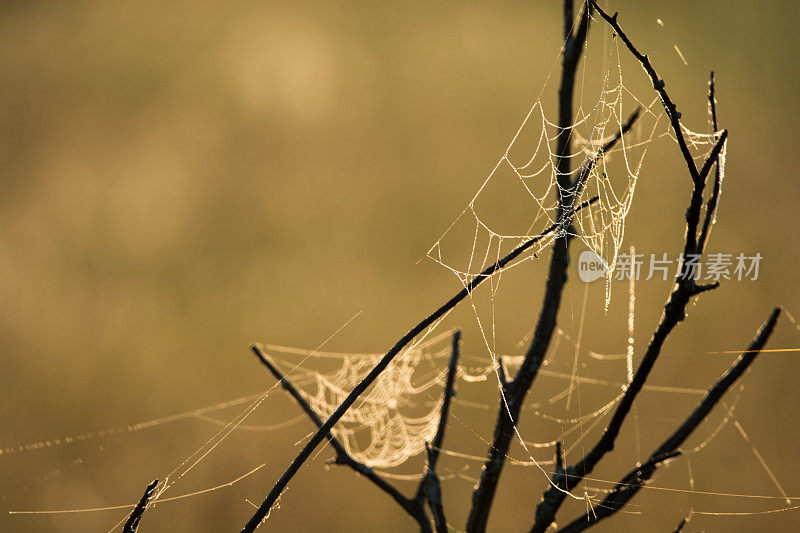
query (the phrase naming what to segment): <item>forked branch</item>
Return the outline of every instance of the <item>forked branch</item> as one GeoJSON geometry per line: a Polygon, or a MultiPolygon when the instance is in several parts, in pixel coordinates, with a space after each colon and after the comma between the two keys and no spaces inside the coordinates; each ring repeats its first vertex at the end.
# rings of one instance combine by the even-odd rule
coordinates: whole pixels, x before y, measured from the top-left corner
{"type": "MultiPolygon", "coordinates": [[[[427,453],[426,471],[420,483],[415,497],[409,498],[375,472],[372,468],[352,457],[345,447],[330,431],[326,431],[325,436],[336,453],[334,463],[347,466],[370,481],[397,502],[418,524],[422,532],[432,531],[429,519],[423,507],[427,501],[431,509],[437,533],[441,531],[447,531],[442,502],[439,480],[435,470],[443,440],[452,398],[455,394],[455,380],[457,375],[461,332],[457,329],[453,335],[452,346],[437,430],[431,447],[426,445],[427,453]]],[[[289,379],[255,343],[251,348],[261,362],[280,383],[318,428],[323,427],[323,422],[315,411],[289,379]]]]}
{"type": "MultiPolygon", "coordinates": [[[[328,431],[325,435],[335,452],[335,464],[348,466],[356,472],[366,478],[391,497],[407,512],[419,522],[423,519],[427,524],[427,517],[419,516],[416,508],[412,504],[411,500],[407,498],[391,484],[382,478],[370,467],[354,459],[347,451],[340,441],[328,431]]],[[[273,375],[318,428],[322,427],[323,422],[317,414],[288,378],[278,368],[262,350],[255,344],[250,347],[260,361],[273,375]]]]}
{"type": "Polygon", "coordinates": [[[560,530],[564,533],[578,533],[613,515],[625,506],[653,476],[659,466],[665,461],[680,454],[679,448],[706,417],[735,382],[749,367],[763,348],[770,336],[781,312],[781,307],[776,307],[757,333],[753,341],[732,366],[717,381],[709,390],[694,410],[676,430],[652,453],[647,461],[624,476],[604,500],[589,513],[575,520],[560,530]]]}
{"type": "Polygon", "coordinates": [[[358,383],[342,403],[318,429],[273,487],[257,510],[242,529],[243,533],[254,531],[267,515],[285,488],[301,466],[355,401],[375,380],[386,368],[394,358],[401,351],[415,338],[447,314],[486,280],[503,269],[523,253],[554,232],[563,232],[574,214],[597,201],[596,196],[563,214],[558,221],[538,235],[524,242],[505,256],[474,277],[463,289],[406,333],[379,361],[362,381],[358,383]]]}
{"type": "Polygon", "coordinates": [[[560,472],[556,471],[551,478],[551,484],[536,507],[534,522],[530,533],[544,533],[554,521],[556,514],[566,498],[569,490],[582,481],[595,467],[605,455],[614,449],[616,439],[639,393],[645,384],[667,338],[673,330],[685,317],[686,307],[693,297],[717,287],[718,283],[698,285],[688,269],[689,256],[699,253],[698,238],[698,229],[702,208],[705,181],[712,167],[716,162],[727,139],[727,131],[723,130],[700,170],[698,171],[685,143],[679,114],[646,55],[641,54],[622,31],[617,22],[617,16],[608,16],[593,0],[589,0],[594,8],[611,26],[614,31],[620,36],[651,78],[669,116],[682,153],[690,169],[693,187],[686,215],[685,239],[681,264],[672,290],[658,324],[645,353],[635,373],[603,434],[597,442],[579,461],[560,472]]]}
{"type": "MultiPolygon", "coordinates": [[[[518,422],[524,400],[538,372],[551,341],[560,307],[561,297],[568,276],[570,233],[566,232],[554,241],[544,296],[532,339],[518,372],[513,380],[509,381],[504,371],[500,373],[502,390],[502,396],[498,410],[493,438],[477,487],[474,491],[466,528],[469,533],[480,533],[486,530],[489,515],[499,481],[514,434],[514,425],[518,422]]],[[[591,17],[591,6],[585,2],[576,28],[573,28],[573,0],[564,0],[564,34],[565,38],[558,106],[559,124],[558,142],[556,147],[557,197],[559,211],[569,212],[575,199],[579,197],[588,178],[595,165],[605,152],[613,148],[638,119],[640,112],[638,108],[596,155],[587,159],[577,171],[577,177],[571,181],[570,157],[573,114],[573,96],[576,70],[584,48],[591,17]]]]}

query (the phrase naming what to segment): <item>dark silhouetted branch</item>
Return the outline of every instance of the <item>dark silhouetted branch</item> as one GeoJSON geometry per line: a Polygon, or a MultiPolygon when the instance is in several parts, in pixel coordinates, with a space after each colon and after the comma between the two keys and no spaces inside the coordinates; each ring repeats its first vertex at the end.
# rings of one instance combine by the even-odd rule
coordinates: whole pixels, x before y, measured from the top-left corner
{"type": "Polygon", "coordinates": [[[709,390],[694,410],[686,419],[651,455],[648,461],[628,473],[593,511],[575,520],[560,530],[564,533],[577,533],[594,525],[598,522],[613,515],[627,504],[651,478],[661,463],[681,453],[679,448],[708,415],[725,393],[748,368],[763,348],[770,336],[781,312],[781,307],[776,307],[762,326],[749,346],[739,357],[729,370],[723,374],[709,390]]]}
{"type": "Polygon", "coordinates": [[[709,81],[709,92],[708,96],[709,104],[709,113],[710,111],[712,129],[715,133],[718,129],[716,106],[715,79],[713,70],[711,71],[709,81]]]}
{"type": "Polygon", "coordinates": [[[670,120],[671,126],[693,181],[700,182],[700,175],[689,150],[680,123],[681,115],[665,89],[665,81],[658,76],[647,55],[640,53],[623,31],[617,22],[617,12],[610,16],[598,6],[595,0],[587,0],[592,8],[610,25],[613,30],[622,40],[628,49],[640,63],[650,78],[654,88],[658,94],[670,120]]]}
{"type": "Polygon", "coordinates": [[[555,465],[556,471],[563,470],[564,466],[564,459],[561,441],[556,441],[555,446],[555,465]]]}
{"type": "Polygon", "coordinates": [[[691,239],[687,238],[685,254],[699,253],[703,250],[696,232],[699,223],[702,206],[703,191],[706,178],[712,167],[717,161],[720,153],[727,139],[728,131],[724,129],[720,134],[718,139],[705,161],[700,173],[700,181],[695,183],[694,192],[691,203],[686,215],[687,225],[687,234],[691,239]]]}
{"type": "Polygon", "coordinates": [[[426,444],[427,458],[426,472],[419,486],[415,499],[420,505],[427,499],[434,521],[434,526],[437,533],[447,533],[447,524],[443,507],[440,482],[436,469],[444,438],[446,426],[448,422],[451,402],[456,393],[455,385],[456,381],[460,351],[461,332],[457,329],[453,335],[451,353],[445,385],[437,430],[431,445],[426,444]]]}
{"type": "Polygon", "coordinates": [[[559,203],[566,206],[571,206],[572,200],[568,192],[570,187],[570,162],[569,155],[571,143],[573,115],[573,97],[576,73],[578,64],[582,56],[591,19],[589,5],[585,3],[576,28],[573,28],[573,0],[564,0],[564,33],[565,37],[562,56],[562,75],[558,93],[559,97],[558,125],[559,129],[556,151],[556,166],[559,203]]]}
{"type": "Polygon", "coordinates": [[[499,381],[504,391],[508,387],[509,383],[508,372],[506,367],[502,356],[498,356],[497,359],[498,368],[497,369],[498,373],[499,381]]]}
{"type": "MultiPolygon", "coordinates": [[[[568,231],[554,241],[545,292],[531,343],[526,352],[525,357],[514,379],[503,388],[503,397],[500,402],[492,443],[489,448],[479,482],[472,496],[472,503],[466,526],[468,533],[485,532],[494,497],[514,433],[513,428],[519,417],[524,400],[538,372],[550,343],[556,324],[563,288],[567,281],[570,235],[568,231]]],[[[575,73],[584,46],[590,18],[590,6],[586,4],[576,31],[565,29],[566,38],[562,68],[562,78],[559,94],[559,133],[556,159],[558,178],[558,194],[559,210],[569,211],[575,199],[579,197],[587,179],[600,157],[614,146],[639,118],[640,108],[636,110],[620,129],[602,148],[595,156],[585,161],[574,181],[570,181],[570,143],[572,116],[572,102],[575,73]]],[[[565,24],[571,25],[572,0],[565,0],[565,24]]]]}
{"type": "Polygon", "coordinates": [[[242,529],[243,533],[254,531],[267,515],[291,479],[332,428],[356,400],[375,380],[391,362],[397,354],[419,335],[454,308],[469,295],[483,282],[502,269],[523,253],[552,233],[562,233],[575,213],[597,201],[599,197],[595,196],[559,217],[558,221],[536,236],[523,243],[499,260],[474,277],[463,289],[435,311],[420,322],[401,338],[396,343],[380,360],[362,381],[358,383],[341,404],[319,428],[270,491],[265,499],[254,514],[242,529]]]}
{"type": "Polygon", "coordinates": [[[706,284],[696,284],[691,288],[692,295],[697,295],[702,293],[708,291],[718,288],[721,284],[717,281],[706,284]]]}
{"type": "MultiPolygon", "coordinates": [[[[710,227],[714,220],[721,190],[722,173],[718,156],[715,160],[715,178],[712,192],[707,203],[705,215],[697,246],[698,253],[702,253],[708,238],[710,227]]],[[[709,93],[708,97],[712,128],[715,133],[718,129],[716,105],[715,80],[713,70],[710,75],[709,84],[709,93]]]]}
{"type": "Polygon", "coordinates": [[[617,131],[615,135],[603,145],[603,152],[606,152],[614,147],[626,132],[627,133],[639,117],[641,113],[642,108],[638,106],[622,126],[619,131],[617,131]]]}
{"type": "MultiPolygon", "coordinates": [[[[441,486],[440,480],[435,471],[429,467],[420,485],[420,492],[418,492],[418,497],[420,502],[427,501],[434,521],[434,525],[436,533],[447,533],[448,529],[442,501],[441,486]]],[[[428,465],[436,461],[431,457],[435,450],[426,444],[426,449],[428,456],[428,465]]]]}
{"type": "Polygon", "coordinates": [[[142,496],[123,527],[123,533],[135,533],[138,527],[142,517],[146,509],[150,499],[154,493],[159,481],[157,478],[147,486],[142,496]]]}
{"type": "Polygon", "coordinates": [[[679,523],[673,532],[674,533],[680,533],[683,529],[687,522],[687,518],[683,518],[679,523]]]}
{"type": "Polygon", "coordinates": [[[573,487],[592,471],[599,461],[612,450],[623,423],[627,417],[638,394],[642,389],[660,353],[662,345],[678,323],[684,319],[686,307],[692,297],[717,287],[718,283],[699,286],[689,274],[687,260],[698,251],[698,226],[702,209],[705,180],[727,139],[727,131],[723,130],[699,172],[685,146],[676,109],[665,90],[663,82],[657,83],[658,78],[646,56],[640,54],[620,29],[615,16],[609,17],[591,0],[593,6],[620,36],[654,81],[654,86],[670,116],[681,148],[690,165],[693,187],[686,215],[685,240],[682,259],[674,287],[664,307],[664,311],[634,376],[627,388],[601,438],[578,462],[570,466],[562,473],[555,472],[551,479],[552,483],[537,506],[531,533],[543,533],[554,522],[556,514],[567,496],[567,485],[573,487]]]}
{"type": "Polygon", "coordinates": [[[449,418],[449,411],[452,399],[456,393],[455,382],[457,375],[460,352],[461,330],[456,330],[453,335],[451,353],[443,396],[443,400],[440,417],[437,429],[432,445],[432,449],[429,455],[432,459],[428,465],[430,470],[435,470],[444,438],[446,426],[449,418]]]}

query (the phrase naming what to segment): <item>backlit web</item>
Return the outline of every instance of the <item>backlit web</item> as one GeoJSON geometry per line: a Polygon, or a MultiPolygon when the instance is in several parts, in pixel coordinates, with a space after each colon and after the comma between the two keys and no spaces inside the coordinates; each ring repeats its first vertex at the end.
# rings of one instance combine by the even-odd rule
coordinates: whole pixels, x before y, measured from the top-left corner
{"type": "MultiPolygon", "coordinates": [[[[333,432],[351,456],[369,466],[383,468],[395,467],[425,450],[425,443],[431,441],[436,431],[441,399],[420,402],[423,397],[438,398],[447,373],[447,361],[451,349],[450,332],[432,337],[401,352],[390,367],[379,376],[374,386],[358,400],[334,428],[333,432]]],[[[349,393],[376,364],[383,354],[345,354],[306,351],[271,345],[262,348],[287,371],[292,369],[292,360],[300,354],[314,370],[300,366],[294,369],[292,381],[314,410],[324,419],[331,415],[349,393]],[[333,363],[334,369],[328,374],[318,371],[325,363],[333,363]]]]}
{"type": "MultiPolygon", "coordinates": [[[[574,183],[590,168],[583,180],[584,185],[574,200],[574,206],[597,195],[600,200],[575,214],[572,227],[563,228],[602,258],[608,266],[607,279],[611,278],[624,237],[626,221],[649,146],[659,140],[675,138],[658,97],[636,95],[624,82],[620,51],[615,39],[606,39],[603,48],[608,49],[603,60],[604,68],[595,79],[583,79],[580,85],[581,95],[575,123],[564,129],[546,111],[546,105],[540,97],[532,105],[508,146],[465,208],[427,252],[427,257],[453,273],[463,284],[518,245],[537,235],[556,221],[558,210],[557,191],[568,192],[563,183],[574,183]],[[558,171],[556,151],[559,139],[571,133],[570,173],[563,175],[558,171]],[[636,108],[641,112],[633,130],[624,136],[608,151],[602,148],[618,134],[636,108]]],[[[702,163],[718,138],[716,132],[698,133],[683,126],[683,131],[696,162],[702,163]]],[[[537,259],[541,251],[551,245],[559,233],[555,232],[516,261],[515,265],[537,259]]],[[[720,171],[724,178],[726,153],[724,147],[720,157],[720,171]]],[[[607,308],[611,297],[610,287],[607,283],[605,303],[607,308]]]]}

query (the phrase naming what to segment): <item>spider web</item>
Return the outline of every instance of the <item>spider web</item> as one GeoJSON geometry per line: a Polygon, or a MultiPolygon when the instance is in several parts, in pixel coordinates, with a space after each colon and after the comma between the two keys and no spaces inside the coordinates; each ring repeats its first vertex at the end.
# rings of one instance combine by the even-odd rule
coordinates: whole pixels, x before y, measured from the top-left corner
{"type": "MultiPolygon", "coordinates": [[[[598,87],[589,107],[579,106],[575,122],[564,128],[548,116],[541,94],[531,106],[509,144],[467,205],[428,250],[427,257],[450,272],[464,285],[487,266],[523,242],[529,240],[557,221],[559,192],[567,197],[571,189],[561,183],[574,184],[585,169],[590,168],[573,206],[597,195],[600,200],[574,214],[573,225],[551,235],[518,259],[507,271],[525,262],[538,259],[542,251],[565,233],[580,240],[587,248],[594,251],[607,264],[605,309],[611,300],[610,282],[624,238],[626,221],[649,146],[657,140],[676,139],[658,97],[638,97],[623,83],[623,70],[617,41],[613,40],[604,60],[605,68],[596,80],[581,80],[581,100],[593,81],[598,87]],[[571,171],[565,175],[558,170],[556,148],[561,137],[571,135],[573,151],[566,156],[571,162],[571,171]],[[633,131],[621,137],[612,149],[603,152],[603,146],[621,131],[626,120],[637,107],[641,112],[633,131]]],[[[682,125],[682,129],[695,161],[703,162],[718,138],[719,132],[695,132],[682,125]]],[[[726,152],[724,147],[719,157],[720,179],[724,179],[726,152]]]]}
{"type": "MultiPolygon", "coordinates": [[[[428,339],[402,351],[371,387],[333,428],[332,432],[352,457],[370,467],[389,468],[403,464],[406,460],[423,452],[426,443],[432,440],[438,424],[441,400],[419,403],[421,395],[435,397],[444,384],[451,347],[449,332],[428,339]]],[[[314,410],[324,419],[330,416],[350,392],[378,362],[384,354],[343,354],[328,352],[314,352],[266,344],[263,349],[275,360],[287,369],[293,369],[293,382],[314,410]],[[304,359],[324,359],[335,364],[338,368],[328,374],[320,373],[318,364],[314,364],[314,370],[294,365],[286,357],[299,355],[304,359]]]]}

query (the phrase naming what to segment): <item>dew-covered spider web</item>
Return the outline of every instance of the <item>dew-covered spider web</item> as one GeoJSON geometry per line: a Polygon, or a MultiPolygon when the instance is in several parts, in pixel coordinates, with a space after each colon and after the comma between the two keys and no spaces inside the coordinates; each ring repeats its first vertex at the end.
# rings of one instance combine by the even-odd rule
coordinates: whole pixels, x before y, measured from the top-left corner
{"type": "MultiPolygon", "coordinates": [[[[568,233],[602,258],[608,267],[606,276],[610,281],[625,234],[626,220],[633,201],[637,182],[644,166],[648,147],[657,141],[675,140],[670,124],[658,98],[652,95],[637,95],[625,84],[619,47],[615,38],[602,61],[605,66],[597,80],[587,80],[581,86],[581,92],[591,92],[590,86],[597,86],[589,105],[578,105],[575,122],[563,129],[546,109],[546,105],[540,97],[533,104],[489,175],[481,182],[468,204],[427,252],[427,257],[451,272],[463,284],[518,245],[532,238],[557,221],[560,196],[569,197],[575,206],[596,196],[599,200],[576,213],[572,224],[554,232],[516,261],[515,266],[535,259],[561,235],[568,233]],[[557,152],[558,141],[568,134],[571,138],[570,172],[559,172],[557,152]],[[633,132],[619,137],[620,131],[634,112],[640,113],[633,132]],[[603,149],[618,136],[618,142],[608,149],[603,149]]],[[[696,132],[681,126],[696,163],[701,165],[718,138],[718,131],[696,132]]],[[[724,147],[720,156],[720,180],[724,178],[726,151],[724,147]]],[[[607,308],[611,296],[608,283],[604,302],[607,308]]]]}
{"type": "MultiPolygon", "coordinates": [[[[379,376],[374,386],[358,400],[334,428],[333,432],[351,456],[368,466],[380,468],[395,467],[425,450],[425,443],[432,441],[438,423],[441,400],[420,403],[419,398],[427,396],[434,398],[441,396],[438,392],[444,384],[451,347],[451,336],[448,332],[430,338],[401,352],[390,367],[379,376]]],[[[323,419],[329,417],[349,393],[377,363],[383,354],[340,354],[320,351],[312,352],[265,344],[262,348],[288,371],[293,368],[291,356],[312,357],[309,367],[294,367],[292,381],[311,406],[323,419]],[[329,373],[319,372],[326,362],[333,363],[334,369],[329,373]]]]}
{"type": "MultiPolygon", "coordinates": [[[[546,486],[553,469],[555,442],[562,442],[568,459],[589,447],[624,394],[636,363],[635,335],[650,326],[635,324],[636,288],[632,279],[627,288],[627,322],[612,334],[620,339],[618,352],[589,349],[582,331],[592,312],[604,314],[612,301],[612,273],[625,240],[626,226],[639,181],[647,179],[647,160],[650,150],[675,150],[675,137],[659,100],[642,81],[644,73],[626,62],[616,40],[598,23],[594,29],[601,39],[590,40],[580,72],[574,123],[561,129],[545,90],[555,91],[552,71],[486,178],[464,181],[475,193],[425,254],[432,262],[454,276],[460,289],[487,267],[558,221],[559,197],[577,191],[574,206],[597,195],[599,200],[575,213],[572,224],[560,226],[491,279],[465,302],[472,330],[480,341],[465,349],[457,372],[458,390],[449,427],[462,438],[445,440],[441,478],[444,483],[476,483],[493,428],[474,425],[474,413],[495,413],[503,394],[499,368],[514,376],[532,334],[506,336],[502,307],[512,299],[526,273],[539,273],[527,283],[542,286],[550,246],[566,232],[574,237],[573,254],[592,249],[608,266],[602,297],[590,303],[588,285],[566,295],[567,325],[557,328],[537,383],[537,391],[523,407],[523,416],[532,422],[515,426],[517,446],[507,456],[507,466],[527,472],[535,482],[546,486]],[[571,135],[570,172],[560,174],[556,154],[559,140],[571,135]],[[639,117],[630,132],[619,137],[623,125],[638,108],[639,117]],[[474,392],[489,386],[494,396],[474,392]],[[619,136],[612,148],[603,148],[619,136]]],[[[451,325],[445,316],[402,352],[331,430],[352,457],[398,483],[415,482],[421,477],[420,462],[437,429],[451,345],[451,325]]],[[[179,492],[178,488],[198,466],[219,459],[230,436],[245,432],[256,442],[260,433],[301,430],[303,442],[314,428],[299,408],[264,414],[264,407],[285,396],[278,382],[264,390],[168,416],[107,429],[3,447],[0,456],[16,456],[54,447],[103,442],[194,420],[213,428],[208,438],[160,476],[163,481],[150,507],[229,489],[268,468],[275,475],[283,465],[264,465],[268,458],[244,472],[237,471],[210,487],[179,492]]],[[[797,509],[799,496],[790,495],[736,415],[736,407],[746,391],[741,383],[697,435],[681,460],[689,466],[682,483],[662,484],[657,479],[644,490],[754,501],[762,505],[735,513],[758,515],[797,509]],[[742,445],[767,483],[761,492],[698,485],[692,466],[722,437],[726,446],[742,445]]],[[[325,351],[327,340],[314,350],[267,344],[260,345],[322,419],[327,418],[385,354],[325,351]]],[[[644,395],[689,406],[707,391],[704,387],[653,382],[644,386],[644,395]]],[[[108,525],[116,529],[136,502],[86,508],[39,509],[14,506],[11,512],[22,519],[23,515],[118,511],[108,525]]],[[[615,478],[588,477],[571,498],[595,505],[615,486],[615,478]]],[[[701,131],[683,130],[695,161],[702,162],[718,139],[719,134],[704,124],[701,131]]],[[[664,352],[663,359],[739,354],[734,345],[721,350],[685,353],[664,352]]],[[[693,499],[684,514],[731,515],[727,509],[695,507],[693,499]]],[[[636,414],[636,460],[643,459],[650,450],[642,446],[636,414]]],[[[797,348],[764,349],[767,354],[798,352],[797,348]]],[[[724,176],[726,150],[719,156],[720,175],[724,176]]],[[[69,468],[80,468],[91,460],[83,457],[69,468]]],[[[800,334],[800,327],[790,314],[791,329],[800,334]]],[[[635,502],[625,512],[641,512],[635,502]]],[[[321,450],[309,464],[314,468],[321,450]]]]}

